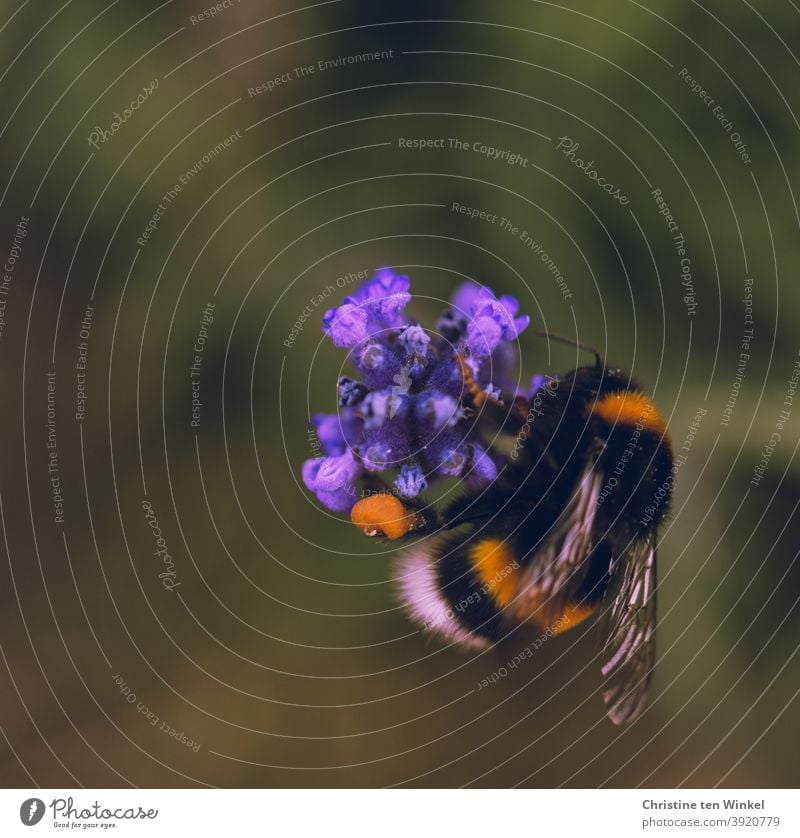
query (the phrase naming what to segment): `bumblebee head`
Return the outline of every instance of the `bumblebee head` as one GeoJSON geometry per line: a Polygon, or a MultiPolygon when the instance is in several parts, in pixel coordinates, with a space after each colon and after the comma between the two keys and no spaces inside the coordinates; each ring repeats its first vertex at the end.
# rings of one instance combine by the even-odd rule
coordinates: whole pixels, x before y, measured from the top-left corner
{"type": "Polygon", "coordinates": [[[567,385],[567,389],[571,389],[592,401],[601,399],[610,394],[625,391],[636,391],[640,389],[634,380],[621,369],[606,366],[601,360],[600,364],[589,365],[576,368],[563,376],[562,384],[567,385]]]}

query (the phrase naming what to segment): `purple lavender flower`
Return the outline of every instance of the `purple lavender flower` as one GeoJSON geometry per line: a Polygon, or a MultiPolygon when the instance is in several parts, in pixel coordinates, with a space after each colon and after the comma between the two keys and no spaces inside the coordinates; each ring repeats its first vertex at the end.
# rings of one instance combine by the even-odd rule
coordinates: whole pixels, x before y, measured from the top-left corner
{"type": "Polygon", "coordinates": [[[400,493],[407,498],[414,498],[427,489],[428,483],[425,474],[419,465],[403,465],[395,482],[395,485],[400,493]]]}
{"type": "MultiPolygon", "coordinates": [[[[355,349],[351,357],[353,363],[362,375],[365,384],[372,389],[390,386],[396,376],[400,374],[402,369],[402,361],[394,349],[374,339],[370,339],[355,349]]],[[[383,341],[387,341],[392,337],[387,333],[383,341]]]]}
{"type": "Polygon", "coordinates": [[[346,298],[346,302],[351,300],[366,308],[370,317],[378,328],[396,327],[403,325],[402,311],[411,300],[410,287],[410,282],[407,276],[395,274],[390,268],[380,268],[376,273],[375,277],[362,285],[350,298],[346,298]]]}
{"type": "Polygon", "coordinates": [[[519,308],[519,303],[514,297],[506,296],[497,299],[488,288],[481,288],[471,299],[467,329],[467,343],[474,357],[484,358],[491,354],[502,341],[514,340],[529,324],[529,317],[525,316],[517,318],[515,316],[519,308]]]}
{"type": "Polygon", "coordinates": [[[346,513],[356,501],[359,480],[374,481],[380,472],[395,472],[394,484],[400,495],[411,499],[426,491],[430,483],[445,477],[463,478],[473,485],[486,485],[497,477],[498,465],[479,440],[477,432],[461,404],[464,383],[457,356],[470,366],[476,381],[493,398],[509,401],[519,394],[510,375],[516,359],[513,342],[528,325],[528,317],[518,316],[519,302],[511,296],[496,297],[490,289],[471,281],[460,285],[433,333],[406,317],[405,310],[410,300],[409,279],[383,267],[344,301],[324,315],[322,329],[336,346],[348,349],[359,378],[343,377],[338,381],[339,414],[317,414],[312,419],[324,455],[305,461],[302,479],[325,507],[346,513]]]}
{"type": "Polygon", "coordinates": [[[463,411],[458,405],[457,400],[450,395],[439,393],[435,390],[428,390],[419,394],[415,400],[415,411],[418,424],[424,428],[429,428],[432,432],[436,432],[447,426],[454,426],[459,419],[463,417],[463,411]]]}
{"type": "Polygon", "coordinates": [[[474,475],[479,481],[490,482],[496,478],[498,471],[496,464],[486,450],[478,443],[474,443],[472,453],[471,466],[474,475]]]}
{"type": "Polygon", "coordinates": [[[426,356],[431,339],[422,327],[415,325],[411,325],[402,329],[399,336],[399,340],[405,349],[408,355],[426,356]]]}
{"type": "Polygon", "coordinates": [[[457,444],[455,446],[445,449],[441,456],[438,468],[443,475],[456,476],[460,476],[463,472],[467,465],[467,454],[463,445],[457,444]]]}
{"type": "Polygon", "coordinates": [[[365,430],[362,442],[358,450],[365,468],[372,472],[379,472],[394,468],[399,468],[411,455],[412,440],[408,430],[407,424],[403,418],[397,417],[386,421],[377,430],[365,430]]]}
{"type": "Polygon", "coordinates": [[[319,457],[305,461],[303,468],[303,479],[307,487],[314,492],[323,505],[336,512],[348,512],[356,500],[356,481],[362,470],[350,450],[339,456],[319,457]]]}
{"type": "Polygon", "coordinates": [[[468,280],[457,287],[451,298],[451,307],[449,311],[454,312],[458,318],[462,319],[466,324],[472,312],[472,307],[478,296],[483,288],[483,286],[471,280],[468,280]]]}
{"type": "Polygon", "coordinates": [[[321,447],[324,453],[331,456],[340,456],[353,447],[362,434],[364,421],[353,410],[343,409],[337,414],[315,414],[312,418],[312,422],[321,447]]]}
{"type": "Polygon", "coordinates": [[[365,309],[355,304],[346,303],[338,308],[328,310],[323,317],[323,329],[331,338],[336,346],[343,347],[352,347],[368,337],[367,323],[368,315],[365,309]]]}
{"type": "Polygon", "coordinates": [[[323,451],[327,454],[333,456],[341,456],[347,449],[347,443],[342,430],[339,416],[332,414],[317,414],[312,417],[312,422],[314,426],[323,451]]]}
{"type": "Polygon", "coordinates": [[[341,376],[337,384],[339,400],[339,405],[343,407],[353,407],[363,400],[369,391],[369,388],[357,381],[345,376],[341,376]]]}
{"type": "Polygon", "coordinates": [[[328,310],[323,317],[323,329],[337,347],[353,347],[373,336],[379,336],[384,330],[404,325],[403,310],[411,298],[408,277],[395,274],[390,268],[381,268],[373,278],[365,283],[352,295],[345,298],[341,306],[328,310]]]}

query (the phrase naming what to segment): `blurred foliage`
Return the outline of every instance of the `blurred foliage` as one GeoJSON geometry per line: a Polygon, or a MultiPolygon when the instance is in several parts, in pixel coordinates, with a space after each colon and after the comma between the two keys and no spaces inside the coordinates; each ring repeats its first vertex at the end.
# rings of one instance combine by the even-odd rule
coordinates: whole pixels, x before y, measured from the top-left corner
{"type": "MultiPolygon", "coordinates": [[[[5,451],[0,486],[5,520],[1,771],[5,784],[324,786],[426,785],[796,786],[797,570],[798,404],[759,486],[749,484],[782,406],[797,353],[798,157],[798,15],[792,4],[671,2],[365,4],[337,2],[297,10],[244,2],[201,24],[189,20],[201,8],[176,0],[171,4],[68,3],[54,9],[27,4],[3,14],[1,249],[8,248],[21,214],[32,218],[2,333],[5,451]],[[515,644],[474,658],[425,639],[399,611],[392,593],[389,546],[367,542],[347,523],[319,508],[299,483],[310,413],[332,408],[345,354],[323,343],[316,310],[291,350],[282,341],[310,298],[341,277],[384,263],[411,275],[415,312],[428,323],[463,276],[517,296],[540,328],[581,336],[635,376],[667,415],[678,448],[700,406],[708,411],[680,477],[660,553],[659,660],[650,710],[631,730],[619,731],[604,720],[596,662],[597,626],[588,626],[544,645],[531,662],[485,690],[476,686],[514,653],[515,644]],[[46,465],[46,371],[57,371],[57,432],[67,523],[55,526],[46,465]],[[565,301],[546,266],[512,233],[450,211],[453,201],[504,216],[542,242],[573,294],[565,301]],[[730,425],[719,424],[739,363],[745,276],[754,277],[755,338],[730,425]],[[394,58],[317,72],[251,97],[247,89],[322,59],[392,49],[394,58]],[[162,589],[141,499],[152,501],[179,571],[179,595],[162,589]],[[698,308],[688,317],[675,246],[651,192],[659,187],[686,238],[698,308]],[[85,423],[72,418],[80,322],[95,286],[85,423]],[[203,308],[217,303],[202,360],[202,428],[191,428],[191,369],[203,308]],[[136,244],[165,194],[213,148],[236,131],[241,136],[186,183],[143,248],[136,244]],[[580,142],[580,155],[631,199],[626,208],[613,201],[555,147],[563,135],[580,142]],[[753,162],[745,164],[713,113],[679,75],[684,66],[731,118],[753,162]],[[197,753],[149,724],[113,683],[117,673],[158,717],[202,744],[197,753]],[[94,150],[86,142],[156,78],[159,88],[110,140],[94,150]],[[468,151],[400,149],[399,137],[458,137],[468,151]],[[474,141],[524,155],[528,167],[506,165],[470,150],[474,141]]],[[[521,341],[521,375],[561,371],[582,359],[529,333],[521,341]]]]}

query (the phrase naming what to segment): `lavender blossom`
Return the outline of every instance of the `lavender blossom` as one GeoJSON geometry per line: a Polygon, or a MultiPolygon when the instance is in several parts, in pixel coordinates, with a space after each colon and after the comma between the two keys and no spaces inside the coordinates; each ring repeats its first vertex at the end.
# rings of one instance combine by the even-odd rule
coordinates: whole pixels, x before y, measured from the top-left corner
{"type": "Polygon", "coordinates": [[[361,472],[361,468],[354,458],[352,451],[348,451],[339,456],[318,457],[306,461],[303,466],[303,479],[307,487],[316,494],[322,504],[333,511],[346,512],[352,507],[356,500],[356,480],[361,472]]]}
{"type": "Polygon", "coordinates": [[[456,355],[469,365],[477,382],[493,398],[510,401],[517,393],[510,375],[516,358],[512,343],[529,324],[528,316],[518,316],[519,302],[511,296],[496,297],[490,289],[473,282],[464,283],[453,295],[451,307],[442,315],[434,332],[407,318],[405,310],[411,299],[409,278],[384,267],[323,317],[322,329],[335,345],[350,351],[349,359],[359,378],[341,377],[338,382],[339,414],[317,414],[312,418],[323,454],[303,464],[303,481],[325,507],[337,512],[348,512],[356,500],[359,481],[373,481],[379,473],[395,472],[394,485],[402,497],[416,498],[437,480],[447,477],[463,478],[473,484],[486,485],[497,477],[497,464],[481,443],[462,406],[463,378],[456,355]]]}
{"type": "Polygon", "coordinates": [[[400,493],[407,498],[413,498],[426,490],[428,486],[427,479],[422,469],[417,465],[410,466],[405,464],[400,470],[400,473],[395,481],[395,485],[400,493]]]}

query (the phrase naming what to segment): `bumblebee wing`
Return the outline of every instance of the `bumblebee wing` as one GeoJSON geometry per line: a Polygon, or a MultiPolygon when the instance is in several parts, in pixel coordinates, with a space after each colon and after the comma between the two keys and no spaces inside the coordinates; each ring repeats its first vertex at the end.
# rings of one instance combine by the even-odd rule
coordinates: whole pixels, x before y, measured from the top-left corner
{"type": "Polygon", "coordinates": [[[627,724],[636,719],[644,707],[655,659],[656,596],[656,561],[655,536],[635,542],[629,551],[612,561],[610,591],[616,591],[606,610],[608,636],[605,645],[602,672],[604,680],[603,696],[609,718],[617,725],[627,724]]]}
{"type": "Polygon", "coordinates": [[[520,588],[513,605],[513,611],[518,620],[527,620],[537,615],[534,621],[547,626],[562,616],[567,605],[574,602],[576,593],[584,580],[588,567],[587,559],[593,548],[598,501],[603,481],[603,471],[595,467],[592,459],[584,468],[562,514],[534,551],[520,579],[520,588]]]}

